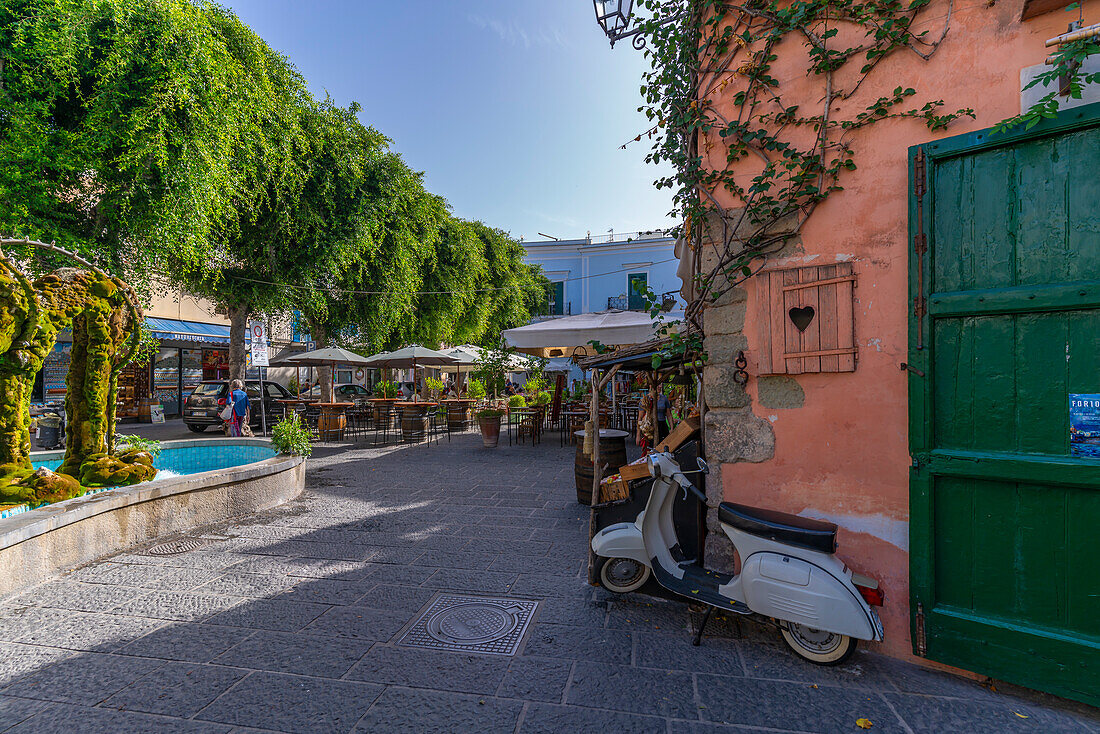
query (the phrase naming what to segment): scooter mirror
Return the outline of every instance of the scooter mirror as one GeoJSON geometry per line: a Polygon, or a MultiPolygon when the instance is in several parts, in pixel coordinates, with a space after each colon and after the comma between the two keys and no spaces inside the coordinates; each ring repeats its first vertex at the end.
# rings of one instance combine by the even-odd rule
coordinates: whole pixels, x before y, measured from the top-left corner
{"type": "Polygon", "coordinates": [[[709,467],[707,463],[701,458],[697,458],[698,469],[705,475],[709,474],[709,467]]]}

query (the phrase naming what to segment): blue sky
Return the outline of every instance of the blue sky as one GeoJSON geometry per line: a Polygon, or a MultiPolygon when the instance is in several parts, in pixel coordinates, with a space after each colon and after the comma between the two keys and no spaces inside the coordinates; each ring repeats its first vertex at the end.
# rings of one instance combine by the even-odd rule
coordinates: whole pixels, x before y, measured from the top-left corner
{"type": "Polygon", "coordinates": [[[654,189],[652,182],[666,171],[644,162],[647,142],[618,147],[648,127],[639,112],[641,75],[648,64],[626,41],[612,50],[595,20],[591,0],[425,0],[421,2],[374,0],[235,0],[225,3],[274,48],[287,55],[303,74],[316,95],[329,94],[340,104],[361,103],[361,120],[385,133],[412,168],[426,172],[426,187],[449,200],[457,216],[480,220],[528,239],[540,239],[538,231],[561,238],[668,226],[671,193],[654,189]]]}

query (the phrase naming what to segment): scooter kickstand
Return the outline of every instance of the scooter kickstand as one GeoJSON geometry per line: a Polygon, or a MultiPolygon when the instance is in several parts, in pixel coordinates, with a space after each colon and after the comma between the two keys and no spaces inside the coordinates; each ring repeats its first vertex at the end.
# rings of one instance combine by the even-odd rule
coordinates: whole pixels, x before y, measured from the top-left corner
{"type": "Polygon", "coordinates": [[[693,646],[700,646],[703,635],[706,625],[710,618],[714,610],[714,607],[708,605],[702,621],[695,633],[693,640],[693,646]]]}

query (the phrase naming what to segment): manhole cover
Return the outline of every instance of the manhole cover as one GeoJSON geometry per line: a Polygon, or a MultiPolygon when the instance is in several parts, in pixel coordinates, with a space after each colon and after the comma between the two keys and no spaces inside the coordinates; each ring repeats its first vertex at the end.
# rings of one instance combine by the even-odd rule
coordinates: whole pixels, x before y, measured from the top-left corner
{"type": "Polygon", "coordinates": [[[538,602],[526,600],[443,595],[437,598],[427,610],[418,617],[412,626],[397,643],[403,646],[500,655],[514,655],[536,609],[538,602]]]}
{"type": "Polygon", "coordinates": [[[184,553],[198,548],[208,541],[196,538],[185,538],[152,546],[141,553],[143,555],[172,555],[184,553]]]}

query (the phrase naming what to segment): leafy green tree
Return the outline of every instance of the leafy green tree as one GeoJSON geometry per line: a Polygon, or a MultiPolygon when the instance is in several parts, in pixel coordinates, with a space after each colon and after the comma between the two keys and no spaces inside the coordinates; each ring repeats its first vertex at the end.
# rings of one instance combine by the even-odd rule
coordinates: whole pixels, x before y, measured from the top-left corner
{"type": "MultiPolygon", "coordinates": [[[[379,196],[378,164],[385,155],[386,140],[380,133],[361,124],[356,117],[358,107],[340,108],[327,101],[315,104],[294,86],[285,103],[295,106],[297,119],[285,126],[273,124],[266,132],[273,139],[289,140],[280,165],[272,166],[265,186],[256,194],[261,202],[254,214],[242,207],[243,217],[218,240],[212,267],[200,270],[181,270],[184,285],[223,306],[231,321],[230,373],[235,377],[244,377],[244,338],[248,317],[258,313],[274,313],[302,303],[317,303],[303,284],[337,280],[360,261],[371,231],[371,205],[379,196]]],[[[326,323],[307,317],[313,338],[322,346],[326,343],[326,323]]]]}
{"type": "Polygon", "coordinates": [[[6,0],[0,4],[0,202],[0,230],[67,244],[115,274],[126,273],[137,288],[147,287],[147,274],[162,264],[166,252],[188,265],[205,262],[215,235],[253,202],[242,201],[237,192],[254,190],[274,151],[264,144],[263,125],[282,116],[283,99],[266,73],[279,57],[231,13],[211,3],[182,0],[6,0]]]}
{"type": "MultiPolygon", "coordinates": [[[[354,252],[344,267],[337,269],[315,269],[303,277],[292,291],[295,306],[301,313],[318,347],[336,344],[347,346],[361,352],[377,351],[385,347],[399,346],[417,333],[416,295],[422,284],[422,265],[433,253],[442,223],[447,215],[443,200],[424,191],[420,174],[411,171],[396,153],[388,150],[372,161],[367,173],[373,185],[371,196],[364,196],[362,203],[365,208],[364,227],[345,242],[354,252]]],[[[323,367],[321,379],[328,384],[328,369],[323,367]]]]}
{"type": "Polygon", "coordinates": [[[481,329],[476,341],[483,344],[490,345],[498,341],[502,330],[524,324],[536,313],[544,312],[548,305],[550,282],[542,275],[541,268],[523,263],[525,251],[520,243],[501,230],[492,228],[480,222],[471,223],[482,243],[488,267],[487,291],[484,299],[485,311],[481,321],[481,329]]]}

